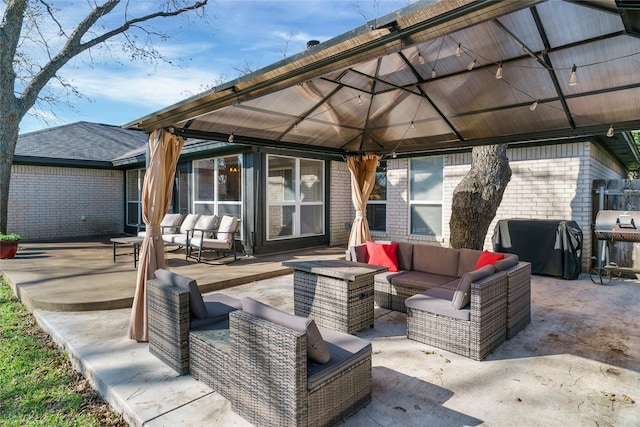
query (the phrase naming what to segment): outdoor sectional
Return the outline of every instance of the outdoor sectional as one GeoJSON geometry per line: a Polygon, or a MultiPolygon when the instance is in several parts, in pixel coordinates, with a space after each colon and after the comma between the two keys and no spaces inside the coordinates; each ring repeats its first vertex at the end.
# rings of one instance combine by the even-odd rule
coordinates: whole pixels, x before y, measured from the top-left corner
{"type": "Polygon", "coordinates": [[[230,401],[234,411],[255,425],[294,425],[299,426],[332,425],[349,416],[372,400],[371,344],[367,341],[348,334],[317,327],[313,320],[284,312],[247,297],[240,300],[220,294],[205,295],[204,302],[209,313],[202,319],[197,318],[194,309],[202,308],[202,299],[194,280],[160,270],[156,274],[157,279],[147,281],[149,332],[149,351],[182,375],[190,371],[192,376],[217,391],[230,401]],[[214,321],[213,316],[221,316],[214,321]]]}
{"type": "Polygon", "coordinates": [[[395,256],[397,263],[388,271],[374,276],[374,295],[376,304],[383,308],[407,313],[407,337],[440,348],[478,360],[482,359],[505,340],[513,337],[530,322],[530,286],[531,268],[530,263],[520,261],[515,254],[502,254],[505,258],[477,268],[481,257],[492,258],[496,255],[485,251],[448,248],[434,245],[390,242],[378,243],[368,243],[351,247],[348,253],[352,261],[376,263],[378,259],[395,256]]]}

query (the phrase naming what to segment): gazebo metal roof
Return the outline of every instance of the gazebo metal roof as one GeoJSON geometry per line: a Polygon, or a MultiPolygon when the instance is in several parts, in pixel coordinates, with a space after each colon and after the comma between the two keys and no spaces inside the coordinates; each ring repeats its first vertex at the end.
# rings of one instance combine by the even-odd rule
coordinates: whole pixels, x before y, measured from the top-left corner
{"type": "Polygon", "coordinates": [[[233,134],[232,142],[340,154],[364,152],[408,154],[445,152],[491,143],[535,143],[598,136],[604,144],[628,143],[628,138],[609,138],[605,136],[612,125],[616,133],[640,128],[640,8],[636,2],[617,0],[586,1],[550,0],[489,1],[483,0],[453,0],[434,3],[422,1],[272,65],[137,120],[124,126],[149,132],[159,127],[171,127],[181,136],[225,141],[233,134]],[[574,67],[578,84],[569,83],[574,67]],[[502,78],[495,77],[501,67],[502,78]]]}

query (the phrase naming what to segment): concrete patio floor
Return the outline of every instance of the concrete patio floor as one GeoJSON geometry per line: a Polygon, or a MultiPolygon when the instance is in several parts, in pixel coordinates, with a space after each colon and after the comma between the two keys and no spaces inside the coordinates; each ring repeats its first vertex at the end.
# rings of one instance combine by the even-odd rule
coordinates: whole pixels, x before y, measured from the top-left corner
{"type": "MultiPolygon", "coordinates": [[[[373,401],[345,422],[345,426],[556,426],[636,426],[640,424],[640,331],[640,281],[616,278],[606,286],[595,285],[583,274],[578,280],[571,281],[539,276],[532,277],[532,322],[513,339],[503,344],[483,361],[479,362],[406,339],[405,318],[403,314],[376,308],[375,327],[359,334],[373,344],[373,401]]],[[[159,426],[250,425],[232,411],[228,401],[188,375],[180,377],[148,352],[148,345],[127,339],[130,308],[69,312],[35,308],[34,314],[39,323],[69,355],[75,365],[111,405],[133,426],[159,426]]],[[[67,291],[96,287],[109,287],[112,291],[129,288],[119,282],[135,273],[132,261],[123,257],[113,264],[110,244],[88,251],[86,243],[49,244],[26,244],[16,260],[0,260],[0,271],[25,296],[28,288],[46,287],[48,283],[67,284],[67,291]],[[91,258],[86,264],[76,265],[84,258],[91,258]]],[[[281,254],[269,261],[254,259],[268,277],[225,288],[223,292],[236,297],[249,296],[289,312],[293,311],[293,277],[285,270],[279,270],[278,264],[299,254],[281,254]]],[[[183,265],[174,267],[169,259],[172,270],[201,280],[211,287],[226,287],[226,282],[212,279],[223,275],[220,269],[241,267],[249,258],[227,266],[183,265]]],[[[323,248],[307,255],[311,257],[337,257],[344,251],[337,248],[323,248]]],[[[257,275],[258,267],[247,267],[247,271],[257,275]]],[[[229,276],[224,280],[243,281],[229,276]]]]}

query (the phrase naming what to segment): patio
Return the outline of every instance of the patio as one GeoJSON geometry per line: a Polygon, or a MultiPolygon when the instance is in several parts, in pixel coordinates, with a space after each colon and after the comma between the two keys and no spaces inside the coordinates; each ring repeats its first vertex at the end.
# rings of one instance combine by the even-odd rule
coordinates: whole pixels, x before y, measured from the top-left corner
{"type": "MultiPolygon", "coordinates": [[[[376,308],[375,327],[359,335],[373,343],[373,401],[343,424],[348,426],[393,425],[606,425],[627,426],[636,425],[640,415],[637,392],[640,381],[640,332],[637,327],[640,310],[640,290],[637,280],[617,279],[607,286],[593,285],[584,273],[579,280],[570,281],[538,276],[532,277],[532,322],[513,339],[503,344],[482,363],[406,339],[405,315],[376,308]]],[[[34,313],[39,323],[69,354],[77,368],[130,424],[136,426],[185,425],[249,425],[246,421],[231,411],[229,402],[188,375],[181,377],[148,352],[148,345],[137,343],[127,337],[130,307],[106,310],[82,311],[56,311],[36,309],[34,313]]],[[[65,288],[68,296],[83,294],[88,288],[105,305],[105,294],[120,305],[131,299],[135,285],[135,273],[132,260],[123,257],[113,264],[111,247],[108,242],[26,243],[16,259],[0,261],[4,276],[24,295],[53,295],[65,288]],[[51,285],[58,290],[47,294],[45,289],[51,285]]],[[[338,257],[345,252],[339,248],[321,248],[301,254],[282,254],[256,259],[249,258],[224,266],[186,263],[180,253],[169,253],[169,263],[173,271],[192,276],[210,290],[225,287],[224,293],[238,297],[249,296],[289,312],[293,311],[292,276],[280,261],[297,257],[338,257]]],[[[82,309],[89,309],[91,301],[85,301],[82,309]]]]}

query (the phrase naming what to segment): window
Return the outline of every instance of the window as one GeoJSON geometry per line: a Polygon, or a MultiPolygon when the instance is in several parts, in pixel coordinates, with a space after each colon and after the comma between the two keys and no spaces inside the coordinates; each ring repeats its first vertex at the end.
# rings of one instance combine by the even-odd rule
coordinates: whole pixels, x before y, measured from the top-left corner
{"type": "Polygon", "coordinates": [[[126,171],[126,225],[136,227],[144,223],[143,222],[141,208],[141,194],[143,186],[145,171],[145,169],[136,169],[126,171]]]}
{"type": "Polygon", "coordinates": [[[197,160],[193,162],[194,190],[194,213],[211,215],[216,214],[220,216],[229,215],[242,219],[242,166],[241,155],[197,160]]]}
{"type": "Polygon", "coordinates": [[[370,230],[374,232],[386,232],[386,206],[387,182],[386,161],[380,161],[377,167],[373,189],[368,201],[367,210],[366,208],[367,215],[366,215],[370,230]]]}
{"type": "Polygon", "coordinates": [[[267,182],[267,232],[268,240],[324,234],[324,161],[304,159],[281,156],[267,155],[267,162],[268,177],[267,182]]]}
{"type": "Polygon", "coordinates": [[[424,157],[411,159],[409,169],[409,234],[436,237],[442,236],[443,177],[443,157],[424,157]]]}

